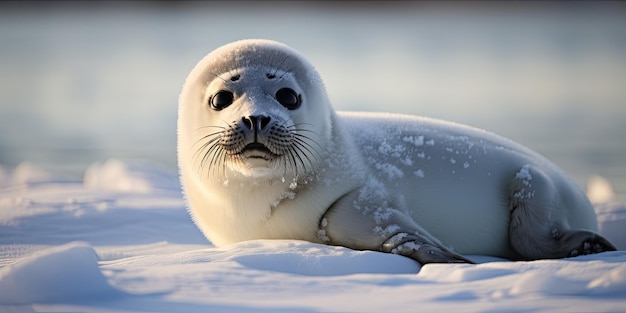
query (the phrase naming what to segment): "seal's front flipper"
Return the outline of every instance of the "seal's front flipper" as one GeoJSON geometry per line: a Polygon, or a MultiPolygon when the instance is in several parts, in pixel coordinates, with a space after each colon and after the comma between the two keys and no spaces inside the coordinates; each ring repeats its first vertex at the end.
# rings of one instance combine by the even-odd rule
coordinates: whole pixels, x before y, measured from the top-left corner
{"type": "Polygon", "coordinates": [[[358,196],[358,192],[352,192],[339,199],[329,208],[321,219],[317,235],[321,242],[332,245],[337,245],[359,250],[371,250],[397,254],[411,258],[422,264],[433,263],[474,263],[462,256],[449,250],[437,239],[431,235],[406,214],[396,209],[393,203],[384,201],[368,203],[368,207],[380,207],[379,203],[385,203],[385,210],[372,210],[368,212],[357,209],[367,207],[362,203],[355,202],[358,196]],[[355,203],[361,204],[355,208],[355,203]]]}
{"type": "Polygon", "coordinates": [[[426,237],[421,237],[419,234],[397,233],[382,244],[381,249],[385,252],[403,255],[412,258],[421,264],[434,263],[466,263],[475,264],[472,261],[444,247],[439,242],[431,242],[430,238],[426,237]]]}

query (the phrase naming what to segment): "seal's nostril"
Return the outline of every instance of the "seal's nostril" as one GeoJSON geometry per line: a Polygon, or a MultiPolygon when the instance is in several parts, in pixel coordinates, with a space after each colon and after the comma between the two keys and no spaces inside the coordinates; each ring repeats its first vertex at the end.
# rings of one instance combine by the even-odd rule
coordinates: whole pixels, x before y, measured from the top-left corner
{"type": "Polygon", "coordinates": [[[250,117],[242,117],[242,121],[247,128],[252,130],[254,123],[254,117],[252,116],[250,117]]]}
{"type": "Polygon", "coordinates": [[[270,117],[266,116],[260,116],[258,117],[260,128],[258,129],[264,129],[269,123],[271,119],[270,117]]]}
{"type": "Polygon", "coordinates": [[[253,115],[245,117],[242,117],[242,121],[247,128],[251,130],[261,130],[265,128],[269,123],[271,119],[270,117],[262,115],[257,116],[253,115]]]}

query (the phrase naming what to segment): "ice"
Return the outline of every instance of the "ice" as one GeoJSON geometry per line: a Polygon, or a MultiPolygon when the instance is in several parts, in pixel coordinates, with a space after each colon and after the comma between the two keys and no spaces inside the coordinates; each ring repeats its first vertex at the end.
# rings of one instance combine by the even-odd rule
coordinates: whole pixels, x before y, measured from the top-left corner
{"type": "MultiPolygon", "coordinates": [[[[626,304],[626,250],[565,259],[516,262],[485,256],[468,256],[480,264],[429,264],[421,267],[412,260],[398,255],[369,251],[362,251],[295,240],[256,240],[216,248],[201,235],[187,214],[180,191],[175,185],[176,175],[148,162],[112,160],[97,163],[90,167],[83,183],[58,183],[59,177],[41,170],[35,164],[22,164],[20,170],[5,168],[5,176],[11,182],[0,188],[0,312],[47,311],[80,312],[305,312],[328,311],[388,312],[439,311],[525,311],[542,312],[565,311],[622,311],[626,304]]],[[[601,233],[611,239],[621,249],[626,249],[626,206],[622,195],[613,195],[608,202],[595,203],[601,233]]],[[[359,197],[378,196],[376,181],[370,181],[369,191],[359,197]]],[[[378,232],[397,232],[393,225],[378,232]]],[[[362,208],[375,214],[379,208],[362,208]]]]}

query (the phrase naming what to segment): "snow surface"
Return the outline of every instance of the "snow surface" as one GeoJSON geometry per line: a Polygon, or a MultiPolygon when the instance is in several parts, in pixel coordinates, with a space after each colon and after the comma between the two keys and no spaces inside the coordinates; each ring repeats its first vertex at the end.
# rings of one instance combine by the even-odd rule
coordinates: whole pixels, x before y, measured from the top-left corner
{"type": "MultiPolygon", "coordinates": [[[[0,168],[0,312],[265,312],[357,311],[362,312],[470,311],[561,312],[626,312],[626,250],[567,259],[515,262],[484,256],[471,256],[478,264],[431,264],[421,267],[410,259],[395,255],[287,240],[256,240],[218,248],[205,240],[187,214],[177,181],[177,175],[147,162],[128,162],[111,160],[93,165],[85,172],[83,181],[74,181],[48,173],[31,164],[22,164],[13,169],[0,168]]],[[[588,187],[593,199],[602,200],[596,204],[601,231],[621,249],[626,248],[626,201],[614,194],[605,179],[594,178],[588,187]]]]}

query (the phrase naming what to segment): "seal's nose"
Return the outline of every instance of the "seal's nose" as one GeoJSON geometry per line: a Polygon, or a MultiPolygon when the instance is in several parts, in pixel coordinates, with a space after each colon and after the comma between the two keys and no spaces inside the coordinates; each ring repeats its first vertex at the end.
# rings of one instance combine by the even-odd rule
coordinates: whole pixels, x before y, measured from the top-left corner
{"type": "Polygon", "coordinates": [[[250,116],[242,117],[242,121],[245,126],[249,129],[255,131],[261,130],[265,128],[269,123],[271,119],[270,117],[262,115],[252,115],[250,116]]]}

